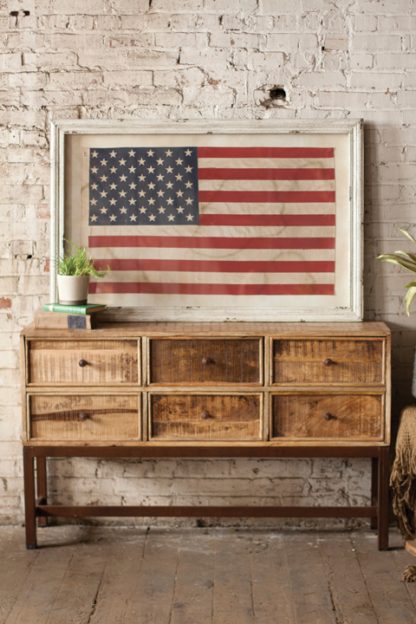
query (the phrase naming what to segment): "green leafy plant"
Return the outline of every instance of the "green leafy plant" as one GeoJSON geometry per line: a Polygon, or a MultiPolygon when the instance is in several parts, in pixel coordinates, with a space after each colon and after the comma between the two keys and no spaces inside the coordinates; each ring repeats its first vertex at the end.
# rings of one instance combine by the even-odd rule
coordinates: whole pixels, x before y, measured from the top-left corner
{"type": "Polygon", "coordinates": [[[88,255],[87,251],[84,247],[80,247],[70,244],[71,253],[65,253],[63,257],[60,257],[58,264],[58,274],[70,276],[84,276],[103,277],[107,271],[100,271],[94,266],[93,261],[88,255]]]}
{"type": "MultiPolygon", "coordinates": [[[[389,254],[382,254],[377,257],[380,260],[397,265],[413,273],[416,273],[416,254],[399,250],[389,254]]],[[[416,295],[416,281],[412,281],[405,285],[407,291],[404,298],[406,313],[410,316],[410,307],[414,298],[416,295]]],[[[400,228],[400,232],[413,243],[416,244],[416,239],[406,230],[400,228]]]]}

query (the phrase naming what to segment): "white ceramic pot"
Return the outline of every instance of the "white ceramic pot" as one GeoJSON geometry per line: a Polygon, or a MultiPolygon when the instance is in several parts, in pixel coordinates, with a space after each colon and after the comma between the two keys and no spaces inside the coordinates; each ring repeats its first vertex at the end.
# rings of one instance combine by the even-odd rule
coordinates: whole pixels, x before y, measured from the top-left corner
{"type": "Polygon", "coordinates": [[[83,304],[87,303],[89,282],[89,276],[75,276],[61,275],[57,274],[57,280],[59,299],[60,304],[69,305],[83,304]]]}

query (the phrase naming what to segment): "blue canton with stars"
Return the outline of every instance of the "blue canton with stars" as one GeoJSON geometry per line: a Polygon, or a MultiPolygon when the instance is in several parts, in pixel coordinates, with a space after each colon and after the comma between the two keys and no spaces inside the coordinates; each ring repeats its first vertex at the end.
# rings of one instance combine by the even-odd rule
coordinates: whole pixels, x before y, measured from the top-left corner
{"type": "Polygon", "coordinates": [[[189,147],[155,148],[94,148],[90,149],[89,192],[89,224],[95,226],[106,225],[190,225],[199,223],[198,197],[197,149],[189,147]]]}

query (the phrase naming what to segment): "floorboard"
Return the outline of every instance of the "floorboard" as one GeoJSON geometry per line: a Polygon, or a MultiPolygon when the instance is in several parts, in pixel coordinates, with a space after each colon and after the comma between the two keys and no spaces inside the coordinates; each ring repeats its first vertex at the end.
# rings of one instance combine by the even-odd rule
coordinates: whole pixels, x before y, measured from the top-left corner
{"type": "Polygon", "coordinates": [[[278,614],[278,624],[296,624],[296,619],[293,600],[291,599],[293,590],[292,582],[289,573],[289,563],[287,558],[286,535],[263,534],[253,538],[252,557],[252,571],[255,617],[256,624],[270,624],[271,614],[278,614]]]}
{"type": "Polygon", "coordinates": [[[346,535],[329,536],[318,540],[319,549],[326,568],[325,576],[328,590],[331,600],[336,621],[345,624],[379,624],[360,564],[358,560],[356,549],[353,545],[350,537],[346,535]]]}
{"type": "MultiPolygon", "coordinates": [[[[328,580],[325,565],[320,552],[317,538],[307,534],[303,535],[298,534],[290,536],[285,546],[288,565],[288,571],[291,583],[291,599],[295,615],[295,624],[310,624],[314,622],[321,624],[332,624],[336,621],[331,596],[328,587],[328,580]]],[[[344,537],[348,540],[348,534],[344,537]]]]}
{"type": "Polygon", "coordinates": [[[373,532],[318,532],[218,529],[137,529],[121,527],[47,527],[39,532],[40,549],[28,552],[24,546],[24,531],[20,528],[0,527],[0,624],[416,624],[416,584],[403,583],[400,578],[404,568],[416,562],[403,548],[403,542],[397,530],[391,531],[391,549],[381,552],[377,550],[377,539],[373,532]]]}
{"type": "Polygon", "coordinates": [[[12,610],[20,594],[23,590],[32,567],[38,556],[38,551],[26,551],[24,544],[18,537],[17,533],[7,529],[3,529],[3,538],[0,542],[0,622],[5,622],[12,610]]]}
{"type": "Polygon", "coordinates": [[[140,570],[143,564],[143,557],[147,533],[131,534],[127,533],[122,535],[121,539],[117,541],[112,538],[112,534],[106,539],[107,553],[107,560],[98,593],[97,592],[95,607],[90,617],[89,624],[124,624],[127,620],[127,610],[132,608],[136,599],[137,581],[140,576],[140,570]]]}
{"type": "MultiPolygon", "coordinates": [[[[393,552],[393,559],[395,563],[396,567],[396,574],[400,579],[405,568],[409,565],[416,565],[416,557],[410,556],[408,552],[403,548],[403,540],[400,536],[396,536],[399,538],[395,540],[397,545],[393,552]]],[[[411,601],[416,614],[416,583],[415,582],[411,583],[405,583],[405,587],[411,601]]],[[[416,616],[415,617],[415,623],[416,621],[416,616]]]]}
{"type": "Polygon", "coordinates": [[[382,624],[415,624],[416,614],[405,583],[401,582],[394,559],[394,551],[376,551],[376,536],[369,534],[357,534],[352,539],[355,547],[367,590],[371,599],[375,615],[382,624]]]}
{"type": "Polygon", "coordinates": [[[73,554],[63,577],[61,585],[48,613],[48,617],[44,619],[44,624],[89,624],[96,605],[97,597],[107,565],[112,565],[111,556],[104,544],[99,544],[95,549],[91,549],[85,544],[80,545],[71,547],[73,554]]]}
{"type": "Polygon", "coordinates": [[[178,563],[178,548],[182,540],[181,536],[175,533],[156,531],[148,531],[144,547],[142,564],[136,576],[133,591],[130,595],[128,604],[125,614],[125,623],[144,624],[170,624],[173,599],[176,582],[178,563]]]}
{"type": "Polygon", "coordinates": [[[213,608],[213,624],[251,624],[255,622],[254,616],[253,587],[251,572],[251,557],[250,548],[252,541],[252,535],[238,532],[233,534],[232,539],[226,540],[216,540],[214,547],[214,585],[213,608]]]}
{"type": "Polygon", "coordinates": [[[62,587],[67,569],[74,555],[73,549],[69,546],[67,549],[59,548],[59,555],[54,548],[47,549],[43,552],[39,552],[20,590],[15,603],[8,616],[5,620],[5,624],[20,624],[24,623],[37,624],[44,624],[48,619],[48,615],[62,587]]]}
{"type": "Polygon", "coordinates": [[[207,534],[203,536],[195,536],[192,532],[180,547],[174,596],[172,605],[171,624],[193,624],[200,622],[211,624],[213,617],[214,571],[214,559],[212,552],[214,538],[207,534]]]}

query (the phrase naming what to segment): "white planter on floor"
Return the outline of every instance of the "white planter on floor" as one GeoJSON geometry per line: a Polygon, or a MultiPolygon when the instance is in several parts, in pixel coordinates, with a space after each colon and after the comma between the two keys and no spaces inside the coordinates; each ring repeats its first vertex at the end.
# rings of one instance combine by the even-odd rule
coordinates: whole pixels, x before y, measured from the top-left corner
{"type": "Polygon", "coordinates": [[[89,276],[77,276],[61,275],[57,274],[57,280],[59,299],[59,303],[66,305],[84,304],[87,303],[89,282],[89,276]]]}

